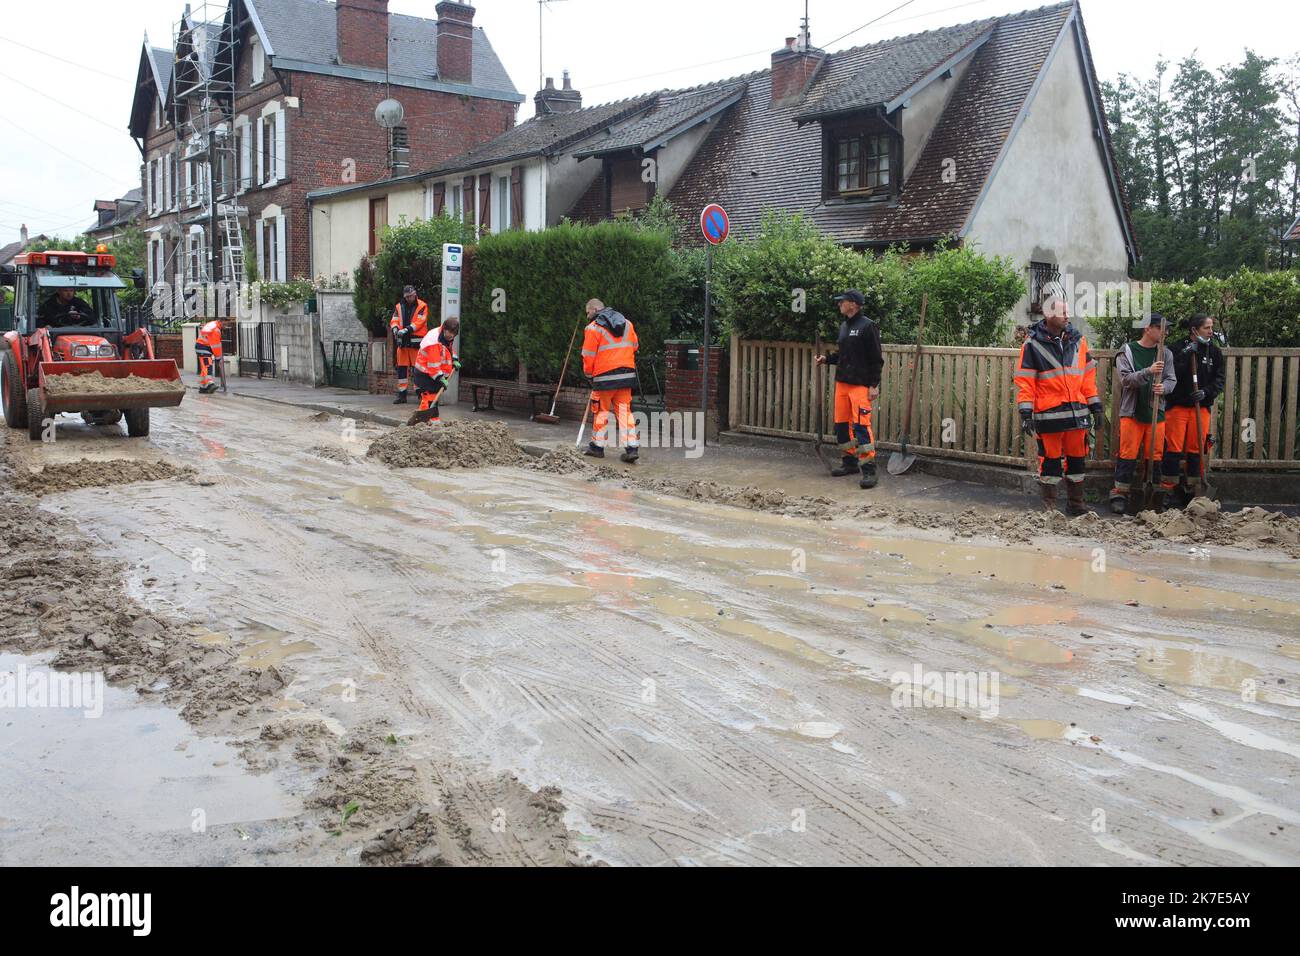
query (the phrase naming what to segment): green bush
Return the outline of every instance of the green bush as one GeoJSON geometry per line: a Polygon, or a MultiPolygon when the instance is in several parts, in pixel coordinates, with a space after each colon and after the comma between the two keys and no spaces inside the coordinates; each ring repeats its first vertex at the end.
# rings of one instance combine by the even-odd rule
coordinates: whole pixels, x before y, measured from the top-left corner
{"type": "Polygon", "coordinates": [[[939,248],[933,255],[909,256],[893,249],[880,256],[864,255],[821,235],[813,224],[800,216],[769,213],[756,236],[723,245],[715,257],[714,300],[727,333],[746,338],[810,342],[818,330],[827,339],[835,337],[841,318],[832,296],[850,287],[863,291],[866,313],[881,324],[882,340],[894,343],[915,341],[922,293],[928,293],[926,343],[945,345],[998,345],[1006,339],[1007,314],[1026,289],[1014,262],[998,257],[990,259],[967,247],[939,248]]]}
{"type": "Polygon", "coordinates": [[[372,337],[382,337],[387,334],[388,322],[394,303],[386,304],[379,294],[373,257],[363,255],[353,275],[353,303],[358,320],[366,327],[372,337]]]}
{"type": "MultiPolygon", "coordinates": [[[[1225,278],[1203,277],[1190,283],[1179,281],[1152,283],[1151,310],[1161,313],[1180,327],[1194,314],[1205,313],[1217,318],[1216,329],[1226,334],[1228,345],[1233,347],[1284,348],[1300,347],[1300,274],[1294,270],[1265,272],[1243,269],[1225,278]]],[[[1116,348],[1137,336],[1129,316],[1089,318],[1101,347],[1116,348]]]]}
{"type": "Polygon", "coordinates": [[[398,226],[386,228],[381,235],[382,246],[374,259],[374,293],[383,304],[387,315],[391,313],[405,285],[413,285],[421,299],[429,303],[431,315],[436,317],[441,303],[442,246],[446,243],[471,244],[474,240],[472,232],[463,222],[445,216],[413,222],[402,221],[398,226]]]}
{"type": "MultiPolygon", "coordinates": [[[[471,285],[463,306],[462,352],[470,369],[497,367],[522,360],[534,381],[553,382],[558,378],[574,328],[585,323],[584,304],[594,296],[622,313],[635,325],[644,355],[659,352],[667,331],[672,307],[669,293],[670,251],[668,235],[658,230],[644,230],[627,221],[608,221],[589,226],[567,222],[540,232],[516,230],[483,237],[474,253],[471,285]]],[[[569,381],[582,381],[577,344],[569,368],[569,381]]]]}

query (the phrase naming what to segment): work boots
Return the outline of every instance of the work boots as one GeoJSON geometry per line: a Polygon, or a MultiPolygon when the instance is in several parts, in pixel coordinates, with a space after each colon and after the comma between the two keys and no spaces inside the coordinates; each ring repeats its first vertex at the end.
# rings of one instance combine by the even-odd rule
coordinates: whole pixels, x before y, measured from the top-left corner
{"type": "Polygon", "coordinates": [[[1152,490],[1151,501],[1151,508],[1158,514],[1162,514],[1165,510],[1167,494],[1167,490],[1162,488],[1156,488],[1152,490]]]}
{"type": "Polygon", "coordinates": [[[639,456],[639,446],[627,446],[626,450],[620,457],[620,461],[631,464],[636,462],[639,456]]]}
{"type": "Polygon", "coordinates": [[[583,454],[590,457],[599,458],[604,458],[605,456],[603,448],[593,443],[589,443],[583,454]]]}
{"type": "Polygon", "coordinates": [[[1089,512],[1084,500],[1084,482],[1068,481],[1066,485],[1067,494],[1066,513],[1072,517],[1078,517],[1089,512]]]}
{"type": "Polygon", "coordinates": [[[841,477],[858,474],[860,469],[856,458],[852,456],[843,456],[841,465],[831,470],[831,475],[835,477],[841,477]]]}
{"type": "Polygon", "coordinates": [[[1040,481],[1039,486],[1043,505],[1045,510],[1052,511],[1057,511],[1058,489],[1058,485],[1055,483],[1040,481]]]}
{"type": "Polygon", "coordinates": [[[861,478],[859,484],[860,488],[865,489],[870,489],[875,487],[878,481],[876,467],[874,461],[866,461],[861,464],[861,478]]]}
{"type": "Polygon", "coordinates": [[[399,391],[393,402],[394,405],[407,404],[408,398],[408,393],[405,391],[399,391]]]}

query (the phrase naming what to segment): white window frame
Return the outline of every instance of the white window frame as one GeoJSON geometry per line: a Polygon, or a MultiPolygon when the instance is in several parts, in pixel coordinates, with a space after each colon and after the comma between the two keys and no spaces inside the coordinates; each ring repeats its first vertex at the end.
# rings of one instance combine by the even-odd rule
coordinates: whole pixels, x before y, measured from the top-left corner
{"type": "Polygon", "coordinates": [[[237,184],[236,195],[241,194],[253,186],[253,151],[254,141],[253,130],[247,116],[240,116],[235,121],[235,130],[240,139],[240,147],[237,162],[237,184]]]}
{"type": "MultiPolygon", "coordinates": [[[[287,282],[287,255],[286,218],[283,213],[270,216],[265,215],[258,222],[256,240],[259,273],[264,282],[287,282]],[[272,243],[271,247],[266,246],[269,238],[272,243]]],[[[268,207],[274,209],[279,207],[268,207]]]]}
{"type": "Polygon", "coordinates": [[[254,34],[251,39],[251,86],[255,87],[260,85],[265,81],[266,63],[265,51],[258,36],[254,34]]]}
{"type": "Polygon", "coordinates": [[[202,227],[194,224],[186,235],[185,250],[186,259],[185,266],[185,272],[186,280],[192,282],[202,282],[207,262],[206,255],[206,236],[202,227]]]}
{"type": "Polygon", "coordinates": [[[156,196],[155,187],[155,160],[150,159],[146,164],[145,177],[146,196],[148,213],[151,217],[157,214],[156,196]]]}
{"type": "Polygon", "coordinates": [[[274,186],[287,179],[287,118],[284,108],[276,101],[265,106],[258,120],[257,137],[257,172],[259,186],[274,186]]]}
{"type": "Polygon", "coordinates": [[[463,185],[460,183],[448,183],[447,186],[449,193],[449,200],[448,204],[450,208],[449,213],[450,217],[457,220],[463,220],[463,185]]]}

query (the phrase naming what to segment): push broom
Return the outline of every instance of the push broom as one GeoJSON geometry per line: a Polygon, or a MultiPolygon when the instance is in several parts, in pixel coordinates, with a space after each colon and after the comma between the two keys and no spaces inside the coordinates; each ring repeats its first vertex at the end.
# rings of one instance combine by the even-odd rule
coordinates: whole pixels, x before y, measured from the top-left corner
{"type": "Polygon", "coordinates": [[[539,413],[533,416],[532,421],[549,424],[557,424],[559,419],[556,413],[558,398],[565,377],[573,346],[575,342],[578,329],[582,326],[581,322],[574,329],[566,354],[549,413],[539,413]]]}

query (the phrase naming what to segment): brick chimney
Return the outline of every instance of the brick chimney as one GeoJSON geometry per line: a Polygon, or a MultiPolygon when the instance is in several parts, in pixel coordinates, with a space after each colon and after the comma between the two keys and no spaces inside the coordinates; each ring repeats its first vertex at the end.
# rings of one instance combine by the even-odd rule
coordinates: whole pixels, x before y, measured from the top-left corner
{"type": "Polygon", "coordinates": [[[443,81],[469,84],[472,80],[473,19],[476,11],[472,5],[444,0],[435,7],[438,16],[437,25],[437,64],[438,78],[443,81]]]}
{"type": "Polygon", "coordinates": [[[337,0],[336,9],[338,59],[341,64],[368,67],[382,70],[388,66],[389,24],[388,0],[337,0]]]}
{"type": "Polygon", "coordinates": [[[572,88],[568,70],[563,73],[563,89],[556,89],[552,78],[547,76],[545,87],[534,96],[537,115],[578,111],[582,108],[582,97],[580,92],[572,88]]]}
{"type": "Polygon", "coordinates": [[[825,58],[825,51],[811,47],[808,33],[804,29],[798,37],[786,37],[784,46],[771,54],[771,106],[778,107],[789,104],[802,95],[825,58]]]}

